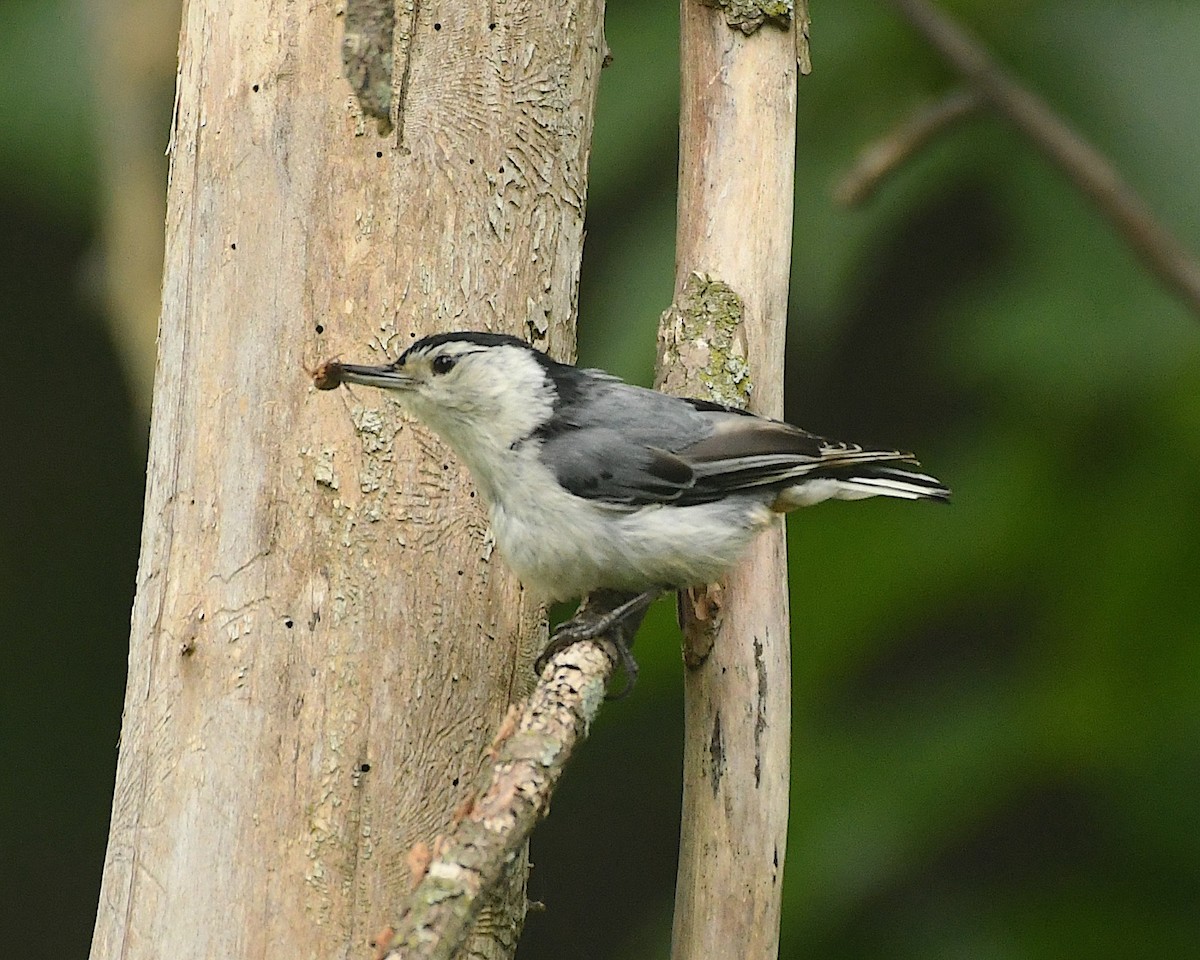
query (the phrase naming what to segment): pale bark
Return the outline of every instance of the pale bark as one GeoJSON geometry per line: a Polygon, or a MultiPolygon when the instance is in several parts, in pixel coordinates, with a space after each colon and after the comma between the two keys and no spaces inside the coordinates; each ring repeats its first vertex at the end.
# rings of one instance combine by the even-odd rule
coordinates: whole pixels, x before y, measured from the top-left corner
{"type": "MultiPolygon", "coordinates": [[[[660,378],[670,391],[707,394],[725,402],[747,401],[755,412],[776,416],[782,412],[783,363],[792,227],[797,41],[790,31],[768,24],[749,36],[728,27],[721,13],[694,0],[682,0],[682,87],[676,299],[662,326],[660,378]]],[[[777,954],[788,806],[791,680],[785,549],[782,526],[761,536],[721,589],[703,598],[695,611],[686,612],[684,790],[680,859],[673,932],[673,960],[772,960],[777,954]]]]}
{"type": "MultiPolygon", "coordinates": [[[[600,2],[502,5],[490,12],[464,0],[417,12],[409,42],[403,143],[378,138],[357,112],[341,72],[336,7],[261,0],[191,0],[185,5],[168,211],[164,291],[142,550],[131,634],[130,667],[113,815],[92,959],[159,957],[335,957],[359,955],[409,890],[408,850],[443,833],[477,773],[508,703],[531,688],[533,659],[545,638],[541,612],[491,554],[486,519],[461,468],[437,441],[376,392],[316,394],[304,367],[325,356],[392,357],[417,335],[440,329],[490,328],[525,334],[561,357],[571,352],[592,109],[602,50],[600,2]]],[[[487,918],[469,949],[487,956],[510,955],[520,921],[517,914],[487,918]]]]}

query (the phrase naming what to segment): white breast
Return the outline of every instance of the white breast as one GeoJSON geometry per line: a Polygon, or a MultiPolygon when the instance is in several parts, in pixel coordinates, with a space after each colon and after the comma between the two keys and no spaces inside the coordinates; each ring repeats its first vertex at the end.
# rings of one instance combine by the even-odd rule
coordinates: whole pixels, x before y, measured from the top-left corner
{"type": "Polygon", "coordinates": [[[577,497],[562,489],[548,472],[530,456],[504,483],[492,487],[505,492],[491,503],[492,526],[502,556],[526,586],[547,601],[578,598],[599,587],[638,591],[653,587],[696,585],[714,581],[735,561],[750,539],[776,516],[765,503],[766,496],[745,495],[718,503],[679,507],[658,504],[631,510],[577,497]]]}

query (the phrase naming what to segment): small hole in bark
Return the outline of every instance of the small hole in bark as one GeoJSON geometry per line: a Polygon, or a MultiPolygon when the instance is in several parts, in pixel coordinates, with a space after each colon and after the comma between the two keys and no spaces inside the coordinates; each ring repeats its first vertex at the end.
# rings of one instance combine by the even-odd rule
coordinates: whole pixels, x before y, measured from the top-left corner
{"type": "Polygon", "coordinates": [[[318,334],[323,334],[325,327],[319,323],[315,325],[315,332],[318,334]]]}
{"type": "Polygon", "coordinates": [[[441,23],[435,23],[434,26],[435,31],[440,31],[442,27],[441,23]]]}
{"type": "Polygon", "coordinates": [[[497,23],[493,22],[488,24],[488,28],[490,31],[494,31],[497,27],[497,23]]]}
{"type": "Polygon", "coordinates": [[[292,629],[294,625],[294,622],[292,618],[289,617],[284,619],[284,626],[288,629],[292,629]]]}
{"type": "Polygon", "coordinates": [[[234,242],[230,244],[230,249],[232,250],[236,250],[237,246],[236,242],[234,242]]]}
{"type": "Polygon", "coordinates": [[[381,150],[376,152],[376,157],[378,158],[382,158],[383,154],[381,150]]]}
{"type": "Polygon", "coordinates": [[[363,773],[369,772],[371,768],[371,764],[364,762],[359,765],[359,771],[363,773]]]}
{"type": "Polygon", "coordinates": [[[252,85],[252,91],[257,93],[260,89],[260,85],[256,83],[252,85]]]}
{"type": "Polygon", "coordinates": [[[457,787],[459,785],[460,779],[458,776],[454,777],[452,781],[452,785],[453,787],[457,787]]]}

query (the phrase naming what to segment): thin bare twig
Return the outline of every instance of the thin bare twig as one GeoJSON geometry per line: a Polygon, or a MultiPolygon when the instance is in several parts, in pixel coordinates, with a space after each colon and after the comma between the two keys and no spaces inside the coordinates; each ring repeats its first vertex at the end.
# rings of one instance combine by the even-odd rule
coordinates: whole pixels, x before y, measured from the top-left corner
{"type": "Polygon", "coordinates": [[[957,71],[977,87],[990,103],[1051,158],[1117,228],[1150,270],[1200,315],[1200,261],[1152,215],[1148,207],[1096,148],[1067,126],[1041,99],[1011,78],[976,39],[927,0],[889,0],[892,4],[957,71]]]}
{"type": "Polygon", "coordinates": [[[938,135],[966,117],[976,112],[984,101],[983,96],[974,89],[953,91],[937,101],[923,105],[894,129],[862,150],[851,168],[834,188],[834,199],[843,206],[857,206],[869,200],[888,177],[938,135]]]}

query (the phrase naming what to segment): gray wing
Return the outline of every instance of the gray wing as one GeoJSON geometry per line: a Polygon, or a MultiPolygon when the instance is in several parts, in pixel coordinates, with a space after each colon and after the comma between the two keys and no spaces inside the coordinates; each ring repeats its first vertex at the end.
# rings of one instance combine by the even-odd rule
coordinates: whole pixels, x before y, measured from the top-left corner
{"type": "Polygon", "coordinates": [[[703,401],[681,399],[614,381],[594,382],[585,398],[556,412],[555,419],[542,434],[542,457],[569,491],[581,497],[632,507],[655,503],[694,504],[718,500],[734,492],[753,489],[782,489],[813,478],[860,480],[874,475],[865,465],[890,461],[916,463],[911,454],[896,450],[866,449],[857,445],[832,442],[788,424],[703,401]]]}
{"type": "Polygon", "coordinates": [[[654,503],[678,502],[696,484],[692,465],[675,452],[709,436],[711,428],[702,415],[686,401],[586,371],[571,371],[580,377],[570,395],[575,399],[556,410],[554,418],[536,434],[542,440],[541,459],[553,469],[561,485],[580,497],[633,507],[654,503]]]}
{"type": "Polygon", "coordinates": [[[558,436],[544,443],[542,456],[552,467],[560,483],[571,492],[581,497],[634,507],[654,503],[678,502],[695,484],[694,471],[684,460],[663,449],[631,442],[624,433],[609,428],[581,428],[558,436]]]}

